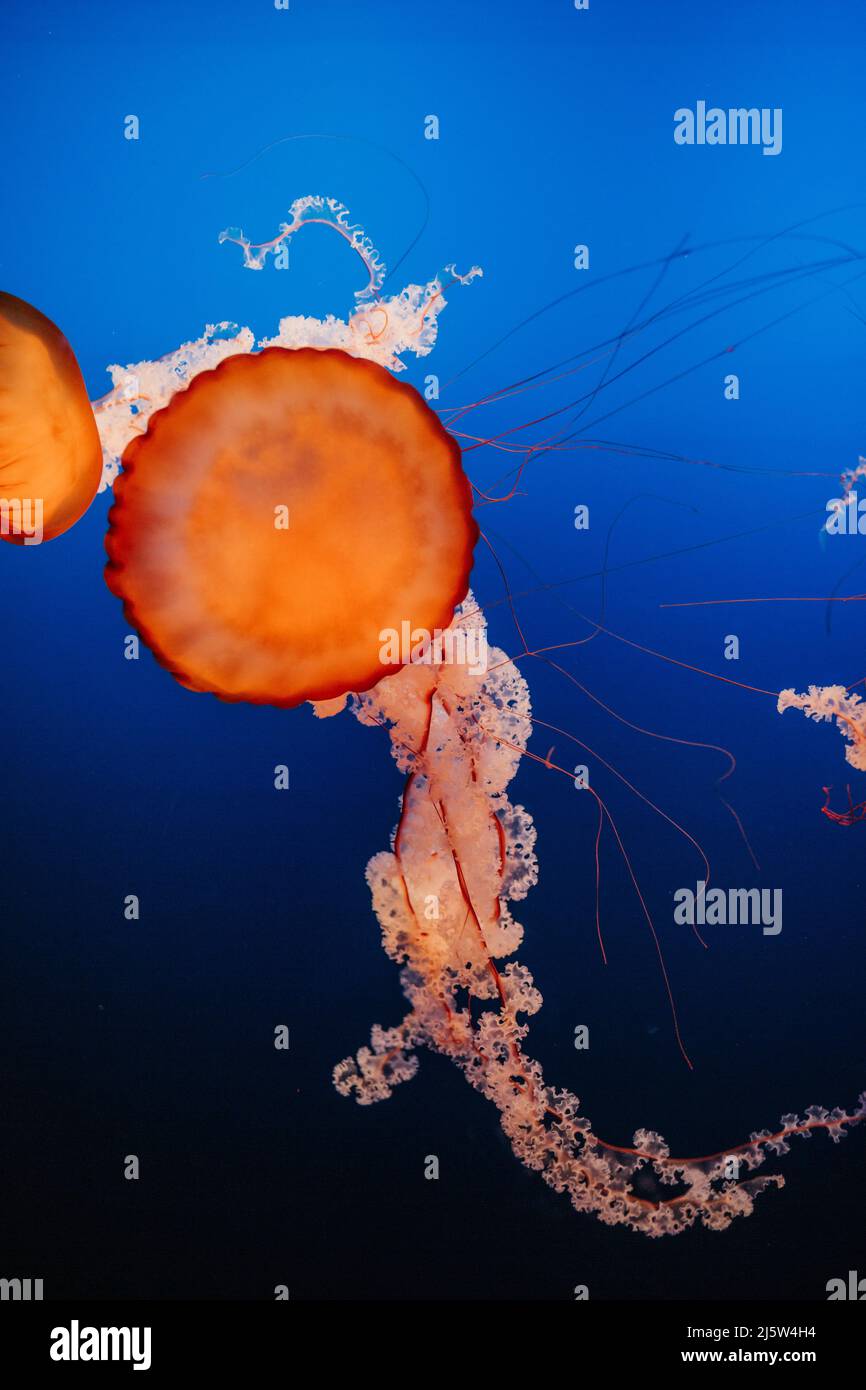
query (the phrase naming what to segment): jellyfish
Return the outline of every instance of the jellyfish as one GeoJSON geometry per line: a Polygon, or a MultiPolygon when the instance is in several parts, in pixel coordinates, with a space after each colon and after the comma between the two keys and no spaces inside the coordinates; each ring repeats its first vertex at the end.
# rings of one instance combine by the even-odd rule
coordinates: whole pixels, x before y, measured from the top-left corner
{"type": "MultiPolygon", "coordinates": [[[[798,695],[792,687],[781,691],[777,703],[778,712],[783,713],[790,708],[799,709],[809,718],[818,722],[835,722],[846,741],[845,750],[846,761],[857,770],[866,771],[866,704],[858,694],[852,692],[853,688],[840,685],[821,687],[810,685],[807,692],[798,695]]],[[[843,826],[851,826],[866,818],[866,800],[855,803],[849,785],[847,789],[848,810],[837,811],[829,805],[833,787],[824,787],[825,801],[820,811],[833,823],[843,826]]]]}
{"type": "MultiPolygon", "coordinates": [[[[529,1021],[543,1000],[530,971],[514,958],[524,932],[513,911],[539,877],[532,815],[507,792],[524,757],[572,780],[574,771],[529,750],[533,718],[528,683],[514,658],[488,643],[485,615],[468,586],[478,532],[471,489],[453,436],[416,392],[393,379],[405,351],[430,352],[445,299],[441,279],[385,297],[382,262],[340,203],[305,198],[275,240],[255,247],[240,233],[225,234],[259,270],[268,252],[311,219],[336,227],[365,263],[369,278],[348,321],[285,318],[275,338],[256,342],[249,330],[222,323],[157,362],[112,367],[113,389],[96,407],[108,487],[123,464],[109,518],[107,583],[153,652],[183,686],[228,700],[292,707],[309,700],[319,718],[335,717],[349,705],[362,726],[386,731],[404,784],[391,845],[369,860],[367,879],[385,951],[399,966],[408,1009],[401,1021],[372,1027],[370,1043],[333,1067],[335,1089],[365,1106],[385,1099],[416,1074],[422,1047],[448,1057],[495,1108],[516,1157],[579,1211],[652,1237],[681,1233],[698,1223],[719,1231],[752,1211],[757,1196],[785,1179],[754,1170],[789,1150],[791,1139],[824,1130],[834,1142],[866,1117],[866,1092],[850,1110],[812,1106],[722,1152],[678,1158],[652,1129],[639,1128],[628,1147],[597,1136],[576,1094],[550,1084],[528,1050],[529,1021]]],[[[620,837],[607,807],[593,788],[600,814],[620,837]]]]}
{"type": "MultiPolygon", "coordinates": [[[[386,954],[403,966],[401,982],[410,1010],[396,1026],[372,1028],[370,1044],[334,1067],[335,1089],[365,1106],[388,1098],[396,1086],[416,1075],[419,1047],[445,1055],[462,1070],[470,1084],[494,1104],[516,1157],[580,1211],[651,1237],[677,1234],[698,1223],[717,1231],[752,1212],[757,1195],[785,1181],[779,1173],[752,1175],[768,1158],[788,1153],[791,1139],[823,1129],[835,1143],[866,1116],[866,1091],[850,1111],[812,1106],[724,1151],[688,1158],[673,1157],[663,1136],[649,1129],[636,1130],[631,1147],[610,1144],[596,1134],[576,1095],[546,1082],[540,1064],[527,1054],[528,1019],[540,1009],[543,998],[527,968],[511,958],[524,934],[509,905],[524,898],[538,878],[534,825],[528,810],[509,801],[507,789],[524,755],[571,779],[573,771],[527,751],[533,716],[526,680],[504,651],[490,647],[486,673],[473,673],[464,662],[408,665],[357,699],[353,710],[361,723],[389,729],[393,756],[406,779],[391,849],[372,857],[366,875],[386,954]]],[[[485,617],[470,593],[455,615],[454,625],[485,629],[485,617]]]]}
{"type": "Polygon", "coordinates": [[[30,545],[59,536],[75,524],[87,510],[97,492],[102,475],[102,445],[81,372],[69,343],[56,325],[32,305],[8,293],[0,292],[0,537],[16,544],[30,545]]]}
{"type": "Polygon", "coordinates": [[[790,708],[801,709],[807,717],[819,722],[836,721],[846,741],[845,756],[850,765],[861,770],[866,770],[866,706],[859,695],[850,692],[849,688],[841,685],[822,687],[810,685],[806,693],[798,694],[792,689],[786,689],[780,692],[777,705],[779,714],[790,708]]]}
{"type": "Polygon", "coordinates": [[[458,447],[420,395],[379,366],[334,349],[270,347],[255,355],[237,355],[195,378],[127,449],[109,520],[107,582],[157,657],[184,686],[230,699],[287,706],[367,690],[389,673],[387,634],[448,629],[456,604],[465,595],[478,530],[458,447]]]}

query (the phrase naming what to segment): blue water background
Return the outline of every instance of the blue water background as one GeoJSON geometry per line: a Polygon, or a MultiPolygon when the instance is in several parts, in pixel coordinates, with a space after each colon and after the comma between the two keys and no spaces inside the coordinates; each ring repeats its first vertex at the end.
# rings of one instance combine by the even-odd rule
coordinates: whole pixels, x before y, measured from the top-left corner
{"type": "MultiPolygon", "coordinates": [[[[516,500],[478,515],[506,570],[531,646],[582,638],[601,611],[600,568],[609,545],[605,624],[649,648],[764,689],[854,680],[866,673],[863,606],[810,604],[664,610],[661,602],[727,596],[826,595],[864,554],[863,537],[819,541],[824,508],[836,476],[866,450],[863,404],[866,220],[863,198],[863,18],[852,4],[739,5],[515,3],[329,3],[72,6],[50,2],[3,13],[1,284],[51,315],[72,342],[94,399],[109,386],[104,367],[160,355],[224,318],[270,335],[284,312],[348,314],[360,267],[335,237],[312,228],[292,242],[290,271],[252,274],[216,235],[228,225],[267,240],[300,194],[341,198],[395,269],[388,290],[477,262],[485,277],[449,292],[435,352],[406,375],[450,380],[439,405],[470,402],[621,333],[649,294],[648,313],[724,273],[758,291],[694,327],[599,394],[580,423],[585,435],[634,448],[548,455],[529,467],[516,500]],[[784,109],[783,152],[674,145],[673,111],[697,101],[784,109]],[[724,400],[723,376],[739,373],[740,400],[724,400]],[[739,635],[741,660],[723,660],[725,635],[739,635]],[[590,531],[573,528],[576,504],[590,505],[590,531]],[[590,270],[572,268],[576,244],[590,246],[590,270]],[[122,138],[126,115],[139,115],[141,139],[122,138]],[[429,113],[441,119],[439,141],[422,138],[429,113]],[[721,467],[646,457],[652,450],[721,467]]],[[[389,840],[401,787],[383,735],[344,718],[227,705],[180,689],[152,659],[123,660],[124,616],[102,581],[107,494],[69,535],[41,548],[1,547],[4,879],[2,1000],[4,1273],[45,1278],[47,1295],[266,1298],[282,1283],[298,1298],[568,1298],[579,1283],[595,1298],[822,1298],[826,1280],[863,1266],[862,1136],[800,1143],[783,1167],[789,1184],[731,1230],[653,1243],[578,1215],[514,1160],[493,1110],[445,1060],[422,1054],[420,1074],[385,1104],[362,1110],[333,1092],[330,1067],[403,1013],[396,969],[381,950],[362,869],[389,840]],[[126,894],[141,896],[141,923],[123,920],[126,894]],[[273,1051],[276,1024],[291,1027],[291,1052],[273,1051]],[[277,763],[291,767],[291,792],[273,791],[277,763]],[[129,1153],[141,1158],[140,1182],[121,1178],[129,1153]],[[439,1155],[441,1180],[423,1180],[425,1155],[439,1155]]],[[[701,861],[673,829],[563,737],[539,730],[532,747],[569,767],[585,761],[618,821],[662,941],[694,1072],[679,1057],[651,937],[611,837],[602,848],[603,967],[594,926],[593,802],[527,760],[514,787],[537,823],[541,881],[518,911],[527,935],[520,953],[546,998],[527,1045],[552,1083],[575,1089],[599,1134],[625,1144],[639,1125],[661,1130],[677,1153],[714,1151],[810,1103],[851,1104],[863,1085],[863,826],[837,827],[819,814],[824,784],[865,794],[835,730],[776,715],[773,700],[656,660],[602,635],[561,657],[580,681],[634,724],[733,750],[738,772],[726,785],[762,867],[759,874],[714,786],[725,760],[634,733],[537,660],[523,662],[538,715],[583,739],[707,846],[717,883],[784,889],[784,930],[774,939],[749,926],[709,931],[710,952],[671,921],[671,893],[698,880],[701,861]],[[575,1025],[590,1026],[590,1051],[573,1049],[575,1025]]],[[[492,433],[556,408],[598,383],[603,365],[468,418],[492,433]]],[[[497,567],[482,546],[472,581],[498,644],[518,647],[497,567]]],[[[622,350],[615,371],[700,316],[670,318],[622,350]]],[[[510,460],[473,453],[472,478],[493,484],[510,460]]],[[[865,565],[838,591],[864,590],[865,565]]]]}

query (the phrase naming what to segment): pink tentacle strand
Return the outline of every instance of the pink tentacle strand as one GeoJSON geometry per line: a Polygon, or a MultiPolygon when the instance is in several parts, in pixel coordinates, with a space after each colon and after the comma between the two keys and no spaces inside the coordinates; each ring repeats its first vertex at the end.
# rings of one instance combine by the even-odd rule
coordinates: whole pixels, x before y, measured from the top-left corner
{"type": "MultiPolygon", "coordinates": [[[[510,801],[507,793],[532,730],[529,691],[522,674],[503,652],[490,648],[483,672],[453,659],[406,665],[352,704],[361,723],[389,728],[393,756],[406,778],[399,819],[389,850],[374,855],[366,871],[386,953],[402,966],[401,983],[410,1008],[399,1025],[373,1028],[370,1044],[334,1067],[336,1089],[364,1106],[386,1098],[418,1069],[417,1050],[422,1046],[449,1057],[494,1105],[517,1158],[582,1212],[654,1237],[682,1232],[698,1223],[719,1231],[753,1210],[755,1198],[765,1189],[785,1183],[780,1174],[754,1174],[765,1161],[787,1153],[793,1137],[823,1130],[836,1142],[866,1115],[866,1092],[851,1111],[809,1107],[804,1118],[785,1114],[778,1129],[758,1131],[730,1150],[691,1158],[675,1158],[659,1134],[639,1128],[632,1147],[611,1145],[595,1134],[574,1093],[547,1085],[540,1065],[524,1051],[531,1018],[543,1001],[529,971],[512,958],[524,934],[510,907],[524,898],[538,878],[534,822],[525,808],[510,801]]],[[[486,642],[486,623],[470,596],[454,619],[486,642]]]]}

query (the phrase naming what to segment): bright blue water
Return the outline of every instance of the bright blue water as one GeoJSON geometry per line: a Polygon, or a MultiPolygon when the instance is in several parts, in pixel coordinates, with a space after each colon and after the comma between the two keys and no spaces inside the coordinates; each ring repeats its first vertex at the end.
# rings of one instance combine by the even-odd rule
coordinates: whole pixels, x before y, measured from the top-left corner
{"type": "MultiPolygon", "coordinates": [[[[215,4],[20,8],[4,17],[3,183],[9,195],[0,246],[2,286],[35,303],[67,332],[94,398],[108,387],[105,365],[160,355],[222,318],[271,334],[282,312],[348,313],[359,266],[329,234],[310,229],[292,243],[290,273],[251,274],[216,234],[230,224],[270,238],[296,195],[322,191],[345,201],[396,271],[388,289],[477,261],[485,278],[449,294],[437,349],[407,376],[453,378],[440,406],[470,401],[588,348],[710,281],[719,296],[622,346],[611,376],[707,312],[720,311],[598,392],[576,429],[638,453],[585,448],[536,460],[512,503],[478,511],[508,575],[531,646],[583,637],[601,605],[599,572],[609,539],[606,624],[645,646],[761,688],[856,680],[866,669],[862,608],[809,604],[668,610],[660,603],[707,597],[828,594],[864,553],[860,537],[818,542],[824,507],[836,477],[863,449],[866,209],[862,207],[862,21],[852,5],[750,5],[732,16],[693,5],[516,5],[291,4],[215,4]],[[784,151],[675,146],[672,112],[697,101],[784,109],[784,151]],[[572,269],[575,244],[590,245],[590,271],[572,269]],[[575,504],[590,505],[589,532],[572,527],[575,504]],[[740,375],[740,400],[724,400],[723,376],[740,375]],[[739,663],[721,656],[729,633],[741,638],[739,663]],[[441,118],[439,142],[422,138],[428,113],[441,118]],[[137,144],[121,134],[128,113],[142,122],[137,144]],[[722,466],[654,460],[650,450],[722,466]]],[[[330,1067],[403,1011],[396,970],[380,950],[362,870],[393,828],[400,785],[383,737],[351,720],[225,705],[180,689],[151,659],[123,660],[124,616],[102,581],[106,495],[71,533],[44,548],[0,547],[6,656],[0,674],[5,727],[3,977],[5,1273],[45,1277],[47,1295],[266,1297],[282,1282],[298,1297],[566,1297],[581,1282],[598,1298],[822,1297],[826,1280],[862,1263],[862,1136],[799,1145],[784,1167],[790,1183],[730,1231],[653,1243],[580,1217],[513,1159],[492,1110],[445,1061],[424,1055],[419,1076],[383,1105],[362,1111],[332,1091],[330,1067]],[[292,792],[273,791],[272,768],[290,764],[292,792]],[[125,894],[141,896],[141,924],[123,921],[125,894]],[[273,1052],[272,1029],[291,1026],[291,1053],[273,1052]],[[141,1156],[141,1181],[121,1180],[127,1153],[141,1156]],[[428,1153],[440,1155],[440,1182],[421,1176],[428,1153]]],[[[726,785],[762,867],[759,875],[714,788],[722,757],[649,739],[617,722],[538,660],[523,662],[538,715],[582,738],[703,843],[721,885],[784,889],[784,932],[774,939],[751,927],[709,929],[709,953],[671,921],[671,893],[699,877],[695,851],[588,755],[540,729],[533,746],[569,767],[586,760],[621,829],[662,940],[694,1073],[678,1055],[651,938],[610,837],[602,850],[606,969],[594,935],[593,804],[567,781],[526,762],[515,790],[536,817],[542,879],[522,908],[526,961],[546,998],[529,1039],[551,1082],[576,1089],[600,1134],[626,1144],[638,1124],[660,1129],[679,1153],[715,1150],[811,1102],[851,1104],[862,1085],[862,826],[836,827],[818,813],[826,783],[841,802],[848,771],[837,732],[775,713],[774,700],[673,667],[601,636],[560,658],[581,682],[634,724],[732,748],[738,772],[726,785]],[[590,1052],[571,1046],[576,1024],[590,1025],[590,1052]]],[[[467,420],[493,432],[544,414],[598,384],[605,363],[467,420]]],[[[472,582],[499,644],[518,647],[498,571],[482,546],[472,582]]],[[[511,461],[487,452],[468,455],[470,476],[486,487],[511,461]]],[[[864,589],[862,569],[839,592],[864,589]]]]}

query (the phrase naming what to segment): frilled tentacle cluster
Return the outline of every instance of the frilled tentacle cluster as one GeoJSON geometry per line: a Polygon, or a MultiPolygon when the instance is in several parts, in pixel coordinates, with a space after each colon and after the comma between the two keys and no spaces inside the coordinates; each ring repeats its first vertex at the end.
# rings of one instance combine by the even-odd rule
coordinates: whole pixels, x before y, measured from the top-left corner
{"type": "MultiPolygon", "coordinates": [[[[406,779],[398,824],[389,850],[373,856],[366,873],[387,954],[402,966],[401,983],[411,1007],[400,1025],[373,1028],[370,1045],[334,1068],[336,1090],[366,1105],[385,1098],[418,1070],[416,1051],[421,1045],[449,1057],[495,1106],[516,1156],[558,1192],[567,1193],[576,1209],[653,1236],[677,1233],[700,1221],[712,1229],[725,1229],[736,1216],[749,1215],[759,1192],[784,1181],[778,1174],[751,1176],[767,1157],[786,1153],[792,1136],[824,1128],[835,1141],[866,1113],[866,1093],[852,1113],[811,1108],[803,1119],[787,1114],[778,1131],[759,1131],[737,1149],[692,1159],[674,1159],[659,1134],[639,1129],[630,1148],[611,1146],[595,1135],[574,1094],[546,1085],[540,1065],[524,1053],[529,1019],[543,1003],[529,971],[512,959],[524,934],[509,905],[522,899],[538,877],[534,825],[526,809],[510,802],[507,792],[531,733],[530,699],[525,679],[502,651],[490,648],[484,673],[474,674],[458,662],[410,664],[353,703],[360,722],[389,728],[393,755],[406,779]]],[[[469,595],[454,622],[484,635],[485,620],[469,595]]]]}

